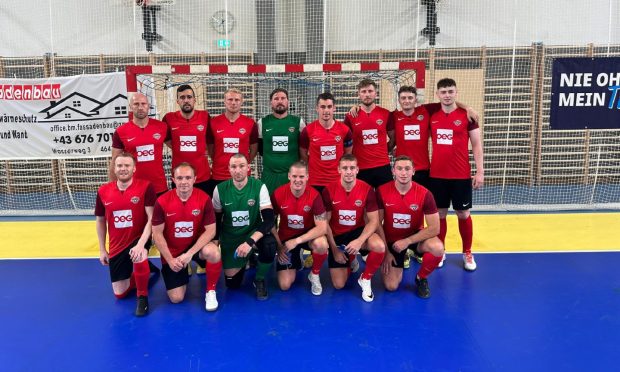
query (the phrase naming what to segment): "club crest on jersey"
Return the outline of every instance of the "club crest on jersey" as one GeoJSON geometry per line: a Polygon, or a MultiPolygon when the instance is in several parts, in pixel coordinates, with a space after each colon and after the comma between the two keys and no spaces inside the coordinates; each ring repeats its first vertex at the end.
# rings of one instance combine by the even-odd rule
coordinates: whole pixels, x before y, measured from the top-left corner
{"type": "Polygon", "coordinates": [[[360,207],[362,205],[362,201],[358,199],[359,200],[357,200],[353,203],[358,207],[360,207]]]}
{"type": "Polygon", "coordinates": [[[245,135],[246,131],[244,128],[240,128],[239,131],[239,133],[243,135],[244,133],[245,135]]]}
{"type": "Polygon", "coordinates": [[[192,215],[197,216],[200,214],[200,210],[199,209],[195,209],[191,211],[192,215]]]}
{"type": "Polygon", "coordinates": [[[249,199],[247,204],[251,207],[255,205],[255,200],[253,199],[249,199]]]}
{"type": "Polygon", "coordinates": [[[463,123],[459,120],[455,120],[453,123],[454,125],[459,126],[463,123]]]}
{"type": "Polygon", "coordinates": [[[140,200],[141,199],[137,196],[135,196],[131,198],[130,201],[134,204],[138,204],[140,200]]]}
{"type": "Polygon", "coordinates": [[[198,125],[197,128],[199,131],[203,131],[204,130],[204,126],[202,125],[198,125]]]}
{"type": "Polygon", "coordinates": [[[409,206],[411,210],[416,211],[418,210],[419,206],[416,204],[412,204],[409,206]]]}
{"type": "Polygon", "coordinates": [[[295,128],[294,127],[290,127],[288,128],[289,132],[294,133],[295,132],[295,128]]]}
{"type": "Polygon", "coordinates": [[[380,120],[376,120],[376,124],[378,125],[382,125],[383,124],[383,120],[379,119],[380,120]]]}
{"type": "Polygon", "coordinates": [[[418,115],[417,118],[417,120],[422,121],[424,119],[424,115],[418,115]]]}
{"type": "Polygon", "coordinates": [[[309,205],[305,205],[307,206],[304,206],[303,210],[305,211],[303,212],[309,212],[311,211],[311,207],[309,205]]]}
{"type": "Polygon", "coordinates": [[[341,136],[336,136],[335,139],[336,142],[340,142],[341,140],[341,136]]]}
{"type": "Polygon", "coordinates": [[[159,140],[161,137],[161,135],[159,133],[155,133],[154,135],[153,133],[153,137],[155,140],[159,140]]]}

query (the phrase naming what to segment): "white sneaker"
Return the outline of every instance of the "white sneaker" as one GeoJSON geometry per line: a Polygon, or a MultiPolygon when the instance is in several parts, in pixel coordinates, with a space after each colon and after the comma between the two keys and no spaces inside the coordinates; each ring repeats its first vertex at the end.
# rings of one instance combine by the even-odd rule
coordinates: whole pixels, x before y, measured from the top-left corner
{"type": "Polygon", "coordinates": [[[464,269],[468,271],[474,271],[477,269],[477,265],[474,258],[473,254],[469,253],[464,253],[463,255],[464,269]]]}
{"type": "Polygon", "coordinates": [[[350,268],[352,273],[356,273],[359,270],[360,266],[359,262],[357,258],[357,256],[355,256],[355,257],[350,263],[350,268]]]}
{"type": "Polygon", "coordinates": [[[374,298],[374,297],[371,286],[371,280],[367,279],[363,279],[360,275],[360,277],[358,280],[359,285],[362,289],[362,299],[367,302],[372,302],[374,298]]]}
{"type": "Polygon", "coordinates": [[[308,278],[311,284],[311,290],[312,294],[318,296],[322,294],[322,286],[320,280],[320,275],[311,273],[310,271],[308,278]]]}
{"type": "Polygon", "coordinates": [[[208,311],[213,311],[217,310],[218,306],[218,302],[216,296],[216,292],[215,290],[211,290],[206,293],[205,298],[205,309],[208,311]]]}
{"type": "Polygon", "coordinates": [[[442,258],[438,265],[438,268],[442,268],[444,266],[444,262],[446,258],[446,254],[444,253],[442,258]]]}

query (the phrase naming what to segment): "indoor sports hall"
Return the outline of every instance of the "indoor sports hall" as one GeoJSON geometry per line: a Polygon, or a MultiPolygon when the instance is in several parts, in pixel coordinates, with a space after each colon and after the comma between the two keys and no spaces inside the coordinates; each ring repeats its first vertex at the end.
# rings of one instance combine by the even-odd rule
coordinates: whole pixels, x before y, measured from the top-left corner
{"type": "MultiPolygon", "coordinates": [[[[573,1],[338,0],[5,0],[0,3],[0,269],[0,317],[3,327],[0,348],[0,371],[127,371],[131,370],[236,371],[306,370],[311,371],[607,371],[617,369],[616,350],[620,342],[620,81],[620,0],[573,1]],[[226,111],[223,93],[234,87],[243,93],[241,113],[257,121],[271,113],[270,94],[276,87],[288,90],[289,112],[309,123],[317,120],[316,98],[323,91],[335,96],[335,119],[341,122],[352,107],[360,104],[357,85],[364,78],[377,82],[376,104],[389,110],[400,110],[399,90],[403,85],[416,87],[418,104],[438,102],[437,81],[452,77],[458,85],[457,101],[477,112],[484,156],[484,186],[474,190],[471,210],[476,271],[464,270],[460,226],[453,209],[447,214],[446,263],[427,277],[432,295],[424,300],[416,295],[415,279],[420,265],[413,257],[397,291],[386,291],[379,271],[372,279],[373,302],[364,302],[354,273],[342,289],[334,290],[326,262],[319,271],[324,293],[312,296],[307,267],[297,272],[295,284],[287,291],[279,290],[274,267],[266,276],[269,299],[258,302],[252,284],[256,270],[249,267],[239,290],[227,290],[223,274],[217,285],[218,311],[205,311],[205,278],[193,265],[184,302],[171,304],[161,274],[149,277],[148,316],[135,317],[135,292],[120,300],[113,295],[108,267],[101,264],[94,212],[99,186],[108,183],[114,131],[134,114],[128,99],[142,93],[148,100],[148,118],[161,120],[166,113],[177,111],[177,88],[188,83],[195,93],[196,109],[209,111],[212,117],[226,111]]],[[[252,177],[262,177],[263,157],[259,154],[251,165],[252,177]]],[[[170,173],[172,152],[164,148],[163,168],[170,173]]],[[[150,261],[162,268],[158,249],[149,250],[150,261]]],[[[472,175],[479,171],[470,148],[469,159],[472,175]]]]}

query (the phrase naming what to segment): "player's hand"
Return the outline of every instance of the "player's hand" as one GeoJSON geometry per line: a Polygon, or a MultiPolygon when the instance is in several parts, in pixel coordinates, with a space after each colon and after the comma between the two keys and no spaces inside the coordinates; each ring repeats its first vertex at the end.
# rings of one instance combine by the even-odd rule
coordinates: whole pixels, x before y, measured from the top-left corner
{"type": "Polygon", "coordinates": [[[293,239],[290,239],[285,242],[285,247],[287,251],[290,251],[297,247],[298,244],[296,243],[297,239],[297,238],[293,239]]]}
{"type": "Polygon", "coordinates": [[[104,250],[105,251],[100,251],[100,253],[99,260],[101,264],[105,266],[109,265],[109,257],[108,252],[104,250]]]}
{"type": "Polygon", "coordinates": [[[144,261],[148,256],[148,251],[143,247],[135,246],[129,250],[129,256],[133,263],[136,263],[144,261]]]}
{"type": "Polygon", "coordinates": [[[237,257],[242,258],[247,257],[250,252],[252,248],[252,247],[245,242],[238,246],[237,250],[236,248],[236,253],[237,257]]]}
{"type": "Polygon", "coordinates": [[[358,239],[354,239],[346,246],[345,251],[349,254],[353,255],[357,255],[359,251],[362,247],[363,242],[362,242],[358,239]]]}
{"type": "Polygon", "coordinates": [[[185,266],[180,257],[177,257],[173,259],[172,262],[169,262],[170,268],[175,272],[180,272],[185,266]]]}
{"type": "Polygon", "coordinates": [[[474,121],[478,123],[479,123],[480,117],[477,111],[470,107],[466,107],[468,108],[466,109],[468,118],[470,121],[474,121]]]}
{"type": "Polygon", "coordinates": [[[474,189],[478,189],[482,187],[484,183],[484,175],[479,173],[476,173],[472,180],[472,186],[474,189]]]}
{"type": "Polygon", "coordinates": [[[280,245],[278,248],[277,254],[278,262],[282,265],[286,265],[290,264],[290,261],[287,254],[288,251],[285,246],[280,245]]]}
{"type": "Polygon", "coordinates": [[[347,262],[347,258],[343,251],[342,251],[339,249],[334,249],[336,250],[332,250],[332,251],[334,258],[335,261],[340,264],[346,264],[347,262]]]}
{"type": "Polygon", "coordinates": [[[386,251],[386,253],[383,261],[381,267],[381,271],[384,275],[388,275],[393,266],[391,266],[396,264],[394,257],[389,251],[386,251]]]}
{"type": "Polygon", "coordinates": [[[359,111],[359,106],[355,105],[354,106],[353,105],[348,113],[354,118],[358,116],[357,115],[359,111]]]}
{"type": "Polygon", "coordinates": [[[178,259],[183,265],[183,267],[186,267],[190,262],[192,258],[193,257],[186,252],[179,256],[178,259]]]}
{"type": "Polygon", "coordinates": [[[402,239],[393,243],[392,247],[395,251],[399,253],[406,249],[409,245],[407,241],[403,239],[402,239]]]}

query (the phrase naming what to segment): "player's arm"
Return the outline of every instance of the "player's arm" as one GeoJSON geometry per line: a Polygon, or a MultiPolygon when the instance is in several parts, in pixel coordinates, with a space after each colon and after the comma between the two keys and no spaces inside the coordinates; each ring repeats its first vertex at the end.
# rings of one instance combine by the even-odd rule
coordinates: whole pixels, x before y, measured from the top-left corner
{"type": "Polygon", "coordinates": [[[476,173],[473,178],[472,183],[473,188],[477,189],[483,186],[484,180],[483,148],[482,145],[481,133],[479,128],[469,131],[469,135],[471,143],[474,160],[476,167],[476,173]]]}
{"type": "Polygon", "coordinates": [[[259,119],[257,123],[258,131],[258,153],[262,156],[263,156],[264,150],[264,145],[262,131],[262,119],[263,118],[259,119]]]}
{"type": "Polygon", "coordinates": [[[308,157],[309,139],[307,131],[307,127],[306,126],[301,132],[299,139],[299,159],[307,164],[308,164],[308,157]]]}
{"type": "Polygon", "coordinates": [[[109,256],[106,247],[107,224],[105,216],[96,216],[96,230],[98,239],[99,247],[99,259],[102,265],[109,265],[109,256]]]}
{"type": "Polygon", "coordinates": [[[388,122],[386,125],[387,134],[388,138],[388,153],[390,153],[394,150],[395,144],[395,134],[394,123],[395,119],[394,116],[394,112],[390,112],[388,118],[388,122]]]}
{"type": "Polygon", "coordinates": [[[457,107],[461,108],[467,111],[467,115],[469,120],[472,121],[479,122],[480,116],[478,112],[474,110],[471,106],[469,106],[462,102],[458,101],[454,102],[456,103],[457,107]]]}
{"type": "Polygon", "coordinates": [[[353,143],[353,137],[351,129],[349,128],[343,142],[344,150],[344,154],[350,154],[352,153],[353,143]]]}
{"type": "Polygon", "coordinates": [[[207,153],[209,157],[213,160],[214,160],[214,142],[215,140],[213,134],[213,130],[211,125],[209,125],[207,130],[206,133],[206,141],[207,153]]]}
{"type": "MultiPolygon", "coordinates": [[[[384,259],[381,266],[381,270],[384,275],[387,275],[391,269],[393,264],[396,264],[394,256],[391,254],[390,250],[386,248],[385,253],[384,259]]],[[[379,217],[379,225],[377,231],[377,233],[381,238],[387,246],[387,241],[385,235],[384,228],[383,230],[384,217],[385,213],[383,208],[378,209],[379,217]]]]}
{"type": "Polygon", "coordinates": [[[347,253],[352,254],[357,254],[364,244],[377,229],[378,225],[379,217],[378,210],[373,211],[365,213],[365,225],[363,230],[358,238],[353,240],[347,245],[346,249],[347,253]]]}
{"type": "Polygon", "coordinates": [[[141,235],[136,245],[130,249],[129,254],[133,262],[141,262],[148,258],[148,251],[149,247],[146,246],[147,243],[152,234],[152,221],[154,206],[145,206],[145,212],[147,216],[147,222],[141,235]]]}
{"type": "Polygon", "coordinates": [[[326,229],[327,222],[325,218],[325,212],[320,215],[315,215],[314,220],[315,226],[303,234],[294,239],[287,240],[285,244],[287,250],[291,250],[299,245],[317,238],[326,234],[326,229]]]}
{"type": "Polygon", "coordinates": [[[250,136],[249,157],[249,163],[252,163],[256,156],[258,152],[259,135],[258,134],[258,126],[254,123],[251,130],[250,136]]]}
{"type": "Polygon", "coordinates": [[[405,249],[412,244],[421,242],[434,237],[439,234],[440,225],[439,212],[424,215],[425,221],[426,226],[414,234],[395,242],[392,246],[395,251],[400,252],[405,249]]]}

